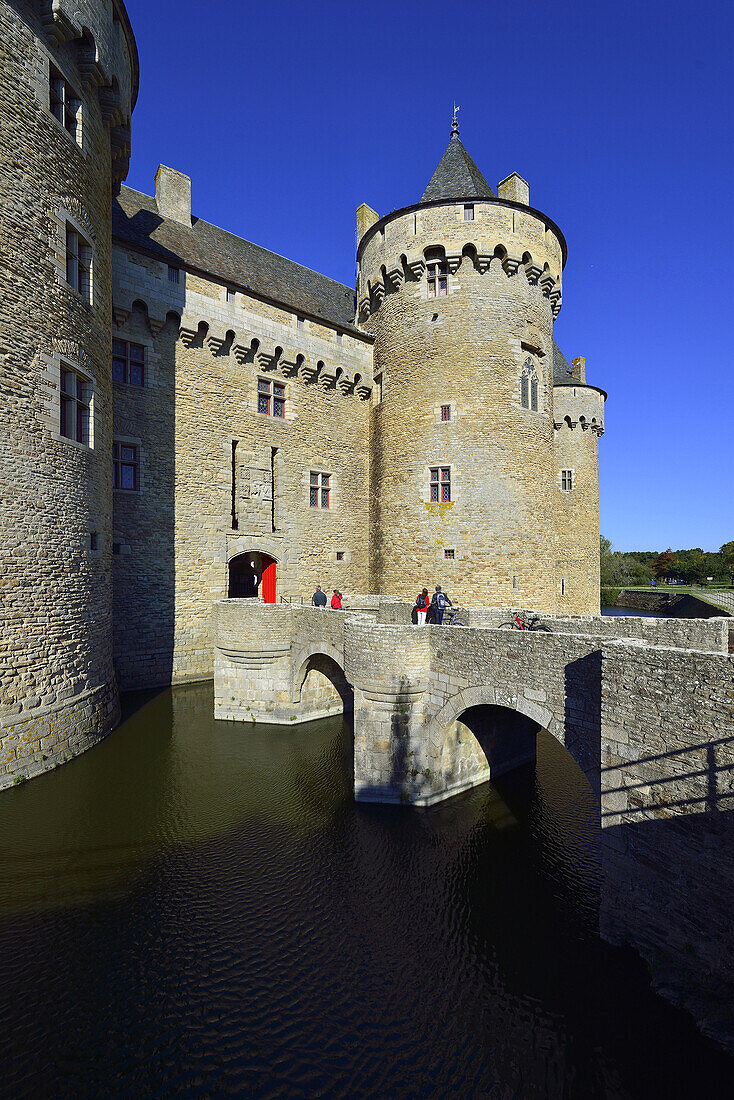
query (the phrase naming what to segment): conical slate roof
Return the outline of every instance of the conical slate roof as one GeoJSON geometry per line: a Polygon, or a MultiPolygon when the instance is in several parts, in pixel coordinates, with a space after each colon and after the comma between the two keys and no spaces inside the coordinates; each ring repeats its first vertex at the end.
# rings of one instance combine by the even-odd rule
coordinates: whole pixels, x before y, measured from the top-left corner
{"type": "Polygon", "coordinates": [[[459,137],[458,126],[454,122],[449,143],[421,198],[421,203],[462,199],[479,199],[496,197],[486,180],[468,153],[459,137]]]}

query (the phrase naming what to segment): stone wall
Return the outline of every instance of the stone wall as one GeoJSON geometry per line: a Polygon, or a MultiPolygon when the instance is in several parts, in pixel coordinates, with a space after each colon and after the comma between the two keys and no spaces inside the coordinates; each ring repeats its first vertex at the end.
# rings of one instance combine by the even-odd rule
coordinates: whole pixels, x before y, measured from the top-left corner
{"type": "Polygon", "coordinates": [[[345,333],[338,344],[336,329],[307,320],[298,328],[296,314],[238,291],[228,302],[226,285],[202,274],[181,273],[179,285],[169,283],[166,265],[120,245],[115,248],[116,338],[145,344],[148,376],[145,388],[115,385],[115,437],[134,442],[141,454],[140,491],[115,492],[115,538],[121,549],[115,560],[115,655],[121,683],[127,687],[206,677],[212,675],[211,603],[227,595],[228,562],[239,554],[258,550],[277,560],[277,596],[309,599],[318,582],[329,593],[337,586],[348,595],[368,590],[368,403],[351,387],[337,385],[339,370],[371,380],[371,344],[345,333]],[[285,385],[285,416],[281,419],[258,412],[258,379],[285,385]],[[330,474],[329,509],[309,506],[310,471],[330,474]],[[300,357],[313,365],[314,375],[291,370],[300,357]],[[289,349],[287,362],[275,356],[274,348],[289,349]]]}
{"type": "Polygon", "coordinates": [[[0,339],[3,385],[0,401],[0,584],[0,786],[42,771],[91,743],[111,729],[119,715],[112,663],[112,506],[111,495],[112,421],[109,347],[111,323],[110,194],[128,164],[130,114],[137,88],[137,56],[123,7],[98,1],[41,5],[2,1],[0,7],[3,64],[0,74],[0,202],[3,212],[3,263],[0,269],[3,329],[0,339]],[[61,435],[61,369],[74,370],[89,401],[89,429],[82,442],[61,435]],[[67,283],[67,225],[89,244],[91,261],[88,291],[67,283]],[[65,80],[70,103],[77,99],[75,134],[55,119],[49,107],[52,69],[65,80]]]}

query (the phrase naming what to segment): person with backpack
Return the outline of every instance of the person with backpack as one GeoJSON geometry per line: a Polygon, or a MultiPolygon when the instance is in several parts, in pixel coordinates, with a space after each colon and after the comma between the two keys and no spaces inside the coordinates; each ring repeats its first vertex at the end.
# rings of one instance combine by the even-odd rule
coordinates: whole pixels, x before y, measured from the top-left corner
{"type": "Polygon", "coordinates": [[[427,588],[425,588],[418,595],[415,602],[416,613],[416,621],[418,625],[425,625],[426,621],[426,614],[428,610],[430,602],[427,588]]]}
{"type": "Polygon", "coordinates": [[[441,586],[437,585],[431,601],[431,609],[433,610],[436,624],[442,625],[444,613],[447,605],[452,606],[452,602],[446,594],[442,590],[441,586]]]}
{"type": "Polygon", "coordinates": [[[331,608],[335,610],[342,610],[342,594],[338,589],[334,589],[331,601],[331,608]]]}

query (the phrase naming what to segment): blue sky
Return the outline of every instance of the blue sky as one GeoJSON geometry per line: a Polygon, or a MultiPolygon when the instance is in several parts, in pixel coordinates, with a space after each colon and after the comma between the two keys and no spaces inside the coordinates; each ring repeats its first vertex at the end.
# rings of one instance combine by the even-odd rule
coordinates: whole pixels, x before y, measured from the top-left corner
{"type": "Polygon", "coordinates": [[[607,431],[600,443],[601,528],[618,549],[715,548],[734,538],[731,416],[734,400],[732,279],[734,154],[732,139],[734,6],[720,2],[569,0],[555,3],[515,0],[511,3],[353,2],[269,0],[265,3],[126,0],[141,59],[140,95],[133,119],[133,152],[128,184],[150,194],[159,161],[190,174],[195,214],[353,286],[355,208],[364,200],[382,213],[418,200],[448,140],[452,102],[460,104],[461,138],[492,186],[515,170],[531,184],[531,202],[560,224],[568,243],[563,308],[554,329],[566,356],[586,355],[588,380],[608,390],[607,431]]]}

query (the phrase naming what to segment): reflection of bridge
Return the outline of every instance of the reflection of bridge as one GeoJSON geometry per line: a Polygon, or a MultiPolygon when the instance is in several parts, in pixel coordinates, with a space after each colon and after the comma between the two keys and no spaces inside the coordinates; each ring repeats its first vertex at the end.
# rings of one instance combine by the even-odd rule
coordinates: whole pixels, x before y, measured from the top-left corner
{"type": "Polygon", "coordinates": [[[614,942],[631,941],[656,967],[654,978],[674,1000],[689,1005],[710,1031],[734,1047],[734,948],[727,933],[734,871],[734,656],[729,653],[733,619],[550,618],[553,634],[495,630],[509,612],[482,608],[471,612],[468,628],[416,627],[407,624],[409,607],[365,596],[360,609],[342,613],[232,599],[215,605],[215,707],[217,717],[287,725],[354,708],[354,788],[357,800],[431,805],[534,758],[536,730],[545,728],[564,745],[588,779],[597,799],[604,878],[601,907],[602,932],[614,942]]]}

